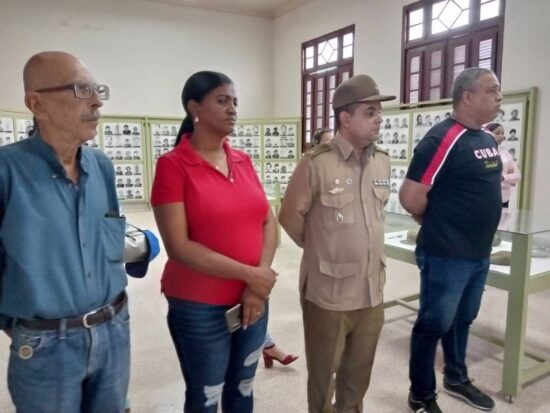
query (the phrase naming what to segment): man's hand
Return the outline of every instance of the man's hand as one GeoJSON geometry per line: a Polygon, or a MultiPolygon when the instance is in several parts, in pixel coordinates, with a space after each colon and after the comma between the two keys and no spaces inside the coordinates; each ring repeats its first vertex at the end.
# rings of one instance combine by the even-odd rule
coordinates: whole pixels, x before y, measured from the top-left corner
{"type": "Polygon", "coordinates": [[[242,324],[244,329],[253,324],[259,319],[263,316],[265,309],[265,300],[260,296],[253,291],[248,286],[244,291],[242,297],[242,324]]]}

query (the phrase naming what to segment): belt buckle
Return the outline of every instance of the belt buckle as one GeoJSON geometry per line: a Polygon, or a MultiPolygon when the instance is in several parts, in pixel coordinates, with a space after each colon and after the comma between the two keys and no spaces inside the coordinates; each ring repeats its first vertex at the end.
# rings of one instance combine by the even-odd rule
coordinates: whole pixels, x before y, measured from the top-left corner
{"type": "Polygon", "coordinates": [[[83,326],[86,328],[90,328],[96,325],[97,324],[92,324],[88,323],[87,318],[97,313],[98,313],[99,310],[95,309],[97,310],[93,310],[87,313],[83,316],[83,326]]]}

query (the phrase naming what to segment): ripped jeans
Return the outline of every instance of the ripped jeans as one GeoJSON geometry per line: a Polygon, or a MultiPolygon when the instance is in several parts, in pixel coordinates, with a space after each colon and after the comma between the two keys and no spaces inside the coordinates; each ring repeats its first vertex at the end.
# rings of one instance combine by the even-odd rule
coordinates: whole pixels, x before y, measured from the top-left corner
{"type": "Polygon", "coordinates": [[[253,383],[256,370],[262,351],[266,332],[268,316],[268,306],[260,319],[246,330],[240,329],[232,333],[228,331],[225,320],[225,311],[231,307],[198,303],[169,297],[168,325],[179,359],[186,387],[183,413],[216,413],[220,399],[223,413],[253,413],[253,383]]]}

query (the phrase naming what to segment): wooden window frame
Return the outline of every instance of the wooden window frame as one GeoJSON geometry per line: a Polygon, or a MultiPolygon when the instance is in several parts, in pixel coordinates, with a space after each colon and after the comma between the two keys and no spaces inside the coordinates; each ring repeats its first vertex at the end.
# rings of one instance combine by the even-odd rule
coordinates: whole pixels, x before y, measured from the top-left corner
{"type": "Polygon", "coordinates": [[[421,56],[421,69],[420,90],[418,103],[430,101],[430,65],[429,52],[442,46],[442,63],[440,99],[450,97],[453,79],[453,68],[452,59],[454,51],[453,47],[462,42],[467,44],[468,50],[466,56],[466,68],[478,65],[479,41],[484,40],[489,36],[493,39],[492,45],[493,49],[493,60],[490,67],[500,79],[501,73],[505,6],[506,0],[500,0],[499,7],[499,15],[483,21],[479,21],[480,15],[481,0],[470,0],[470,16],[468,25],[448,30],[442,33],[430,34],[432,18],[432,5],[442,0],[421,0],[403,7],[402,32],[401,103],[409,103],[409,94],[410,74],[408,70],[410,58],[417,55],[421,56]],[[423,34],[422,38],[409,41],[408,36],[409,13],[420,8],[423,8],[423,34]]]}
{"type": "Polygon", "coordinates": [[[319,113],[317,108],[319,103],[317,100],[318,90],[317,80],[322,78],[324,83],[322,102],[323,111],[321,115],[323,120],[321,128],[328,128],[330,124],[330,120],[332,116],[329,81],[331,76],[336,75],[335,88],[339,85],[346,74],[349,77],[353,76],[353,66],[355,51],[355,25],[351,25],[344,28],[328,33],[316,38],[302,43],[302,122],[302,151],[306,148],[307,142],[307,131],[309,130],[312,136],[318,128],[317,123],[319,113]],[[319,44],[337,36],[339,42],[338,44],[336,61],[323,64],[317,64],[318,48],[319,44]],[[353,50],[352,57],[346,58],[343,57],[343,37],[350,33],[353,35],[353,42],[352,46],[353,50]],[[308,81],[312,81],[311,96],[311,118],[307,119],[307,85],[308,81]],[[313,47],[314,66],[306,69],[306,51],[309,47],[313,47]]]}

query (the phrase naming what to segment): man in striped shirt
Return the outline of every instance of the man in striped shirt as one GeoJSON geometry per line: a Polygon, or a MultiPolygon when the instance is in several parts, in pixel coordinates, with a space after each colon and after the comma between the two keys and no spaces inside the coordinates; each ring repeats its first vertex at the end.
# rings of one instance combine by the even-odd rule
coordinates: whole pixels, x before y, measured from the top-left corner
{"type": "Polygon", "coordinates": [[[414,412],[441,412],[436,401],[434,363],[437,345],[441,338],[445,361],[443,385],[446,392],[463,400],[479,409],[488,411],[494,408],[493,400],[473,385],[465,363],[466,350],[470,325],[477,316],[488,271],[492,239],[497,228],[501,212],[500,184],[502,164],[494,137],[481,126],[496,117],[502,98],[499,81],[491,69],[471,68],[460,73],[452,86],[453,116],[432,127],[417,146],[400,193],[400,202],[422,226],[417,239],[416,259],[421,273],[420,306],[417,320],[413,328],[411,342],[409,408],[414,412]]]}

